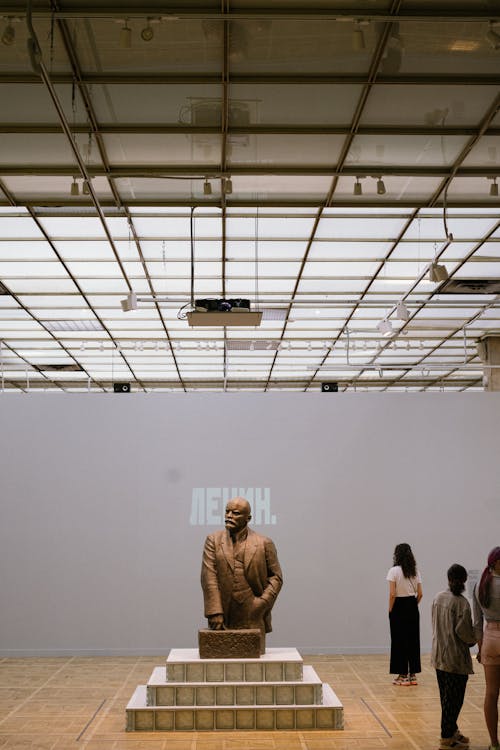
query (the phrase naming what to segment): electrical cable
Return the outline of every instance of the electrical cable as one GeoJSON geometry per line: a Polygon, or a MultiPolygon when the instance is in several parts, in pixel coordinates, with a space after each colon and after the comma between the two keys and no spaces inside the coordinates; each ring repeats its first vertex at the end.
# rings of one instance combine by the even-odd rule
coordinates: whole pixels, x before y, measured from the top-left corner
{"type": "Polygon", "coordinates": [[[190,271],[191,275],[190,284],[190,301],[181,306],[177,313],[177,319],[182,320],[187,320],[187,315],[186,308],[190,308],[190,311],[194,310],[195,306],[194,291],[194,215],[195,207],[193,206],[190,213],[190,271]]]}

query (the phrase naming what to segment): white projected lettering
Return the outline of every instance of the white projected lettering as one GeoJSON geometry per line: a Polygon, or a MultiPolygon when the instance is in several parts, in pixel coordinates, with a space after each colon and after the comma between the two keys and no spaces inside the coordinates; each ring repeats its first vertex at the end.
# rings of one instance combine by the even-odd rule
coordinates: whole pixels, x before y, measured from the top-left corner
{"type": "Polygon", "coordinates": [[[197,488],[192,490],[191,510],[189,522],[191,526],[219,526],[224,524],[224,513],[227,502],[234,497],[243,497],[247,499],[252,509],[252,526],[277,525],[277,516],[271,512],[271,492],[269,487],[243,488],[197,488]]]}

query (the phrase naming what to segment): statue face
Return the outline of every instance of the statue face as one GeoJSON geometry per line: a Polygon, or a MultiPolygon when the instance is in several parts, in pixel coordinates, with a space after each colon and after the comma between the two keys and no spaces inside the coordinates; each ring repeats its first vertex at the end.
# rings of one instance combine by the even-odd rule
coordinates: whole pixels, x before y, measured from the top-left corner
{"type": "Polygon", "coordinates": [[[225,525],[229,532],[234,534],[246,527],[251,517],[249,507],[247,501],[240,499],[233,499],[228,502],[226,506],[225,517],[225,525]]]}

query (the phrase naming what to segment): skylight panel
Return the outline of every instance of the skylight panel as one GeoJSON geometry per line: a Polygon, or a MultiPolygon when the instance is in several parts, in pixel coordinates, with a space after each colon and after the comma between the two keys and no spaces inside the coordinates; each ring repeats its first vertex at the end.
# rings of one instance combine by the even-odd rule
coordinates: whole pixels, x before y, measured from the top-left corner
{"type": "MultiPolygon", "coordinates": [[[[48,294],[46,293],[55,294],[77,292],[77,289],[70,277],[58,278],[37,279],[33,278],[21,279],[12,279],[8,281],[10,291],[17,294],[32,294],[39,293],[48,294]]],[[[49,302],[53,305],[53,299],[49,302]]]]}
{"type": "Polygon", "coordinates": [[[101,240],[106,237],[101,221],[96,217],[81,216],[77,217],[67,217],[63,216],[57,217],[52,217],[44,216],[40,218],[40,223],[49,236],[59,240],[63,238],[71,239],[76,238],[101,240]]]}
{"type": "Polygon", "coordinates": [[[350,218],[329,217],[321,219],[315,237],[317,239],[329,239],[333,241],[337,241],[342,238],[357,239],[364,240],[370,238],[381,240],[387,240],[394,239],[400,234],[401,230],[405,223],[405,218],[385,218],[383,214],[369,218],[356,217],[356,219],[350,218]]]}

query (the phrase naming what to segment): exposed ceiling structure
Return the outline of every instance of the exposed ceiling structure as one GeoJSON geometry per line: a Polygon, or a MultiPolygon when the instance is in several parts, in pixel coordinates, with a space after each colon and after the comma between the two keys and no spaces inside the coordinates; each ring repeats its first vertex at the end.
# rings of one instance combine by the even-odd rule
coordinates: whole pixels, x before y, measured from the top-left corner
{"type": "Polygon", "coordinates": [[[177,6],[158,2],[3,2],[0,12],[0,383],[1,391],[113,391],[113,383],[130,382],[133,391],[252,390],[317,391],[326,380],[338,383],[339,391],[483,390],[483,366],[477,355],[476,340],[500,329],[500,4],[495,0],[363,0],[184,1],[177,6]],[[189,325],[187,314],[199,298],[246,299],[263,315],[260,326],[189,325]],[[121,300],[135,309],[122,310],[121,300]]]}

